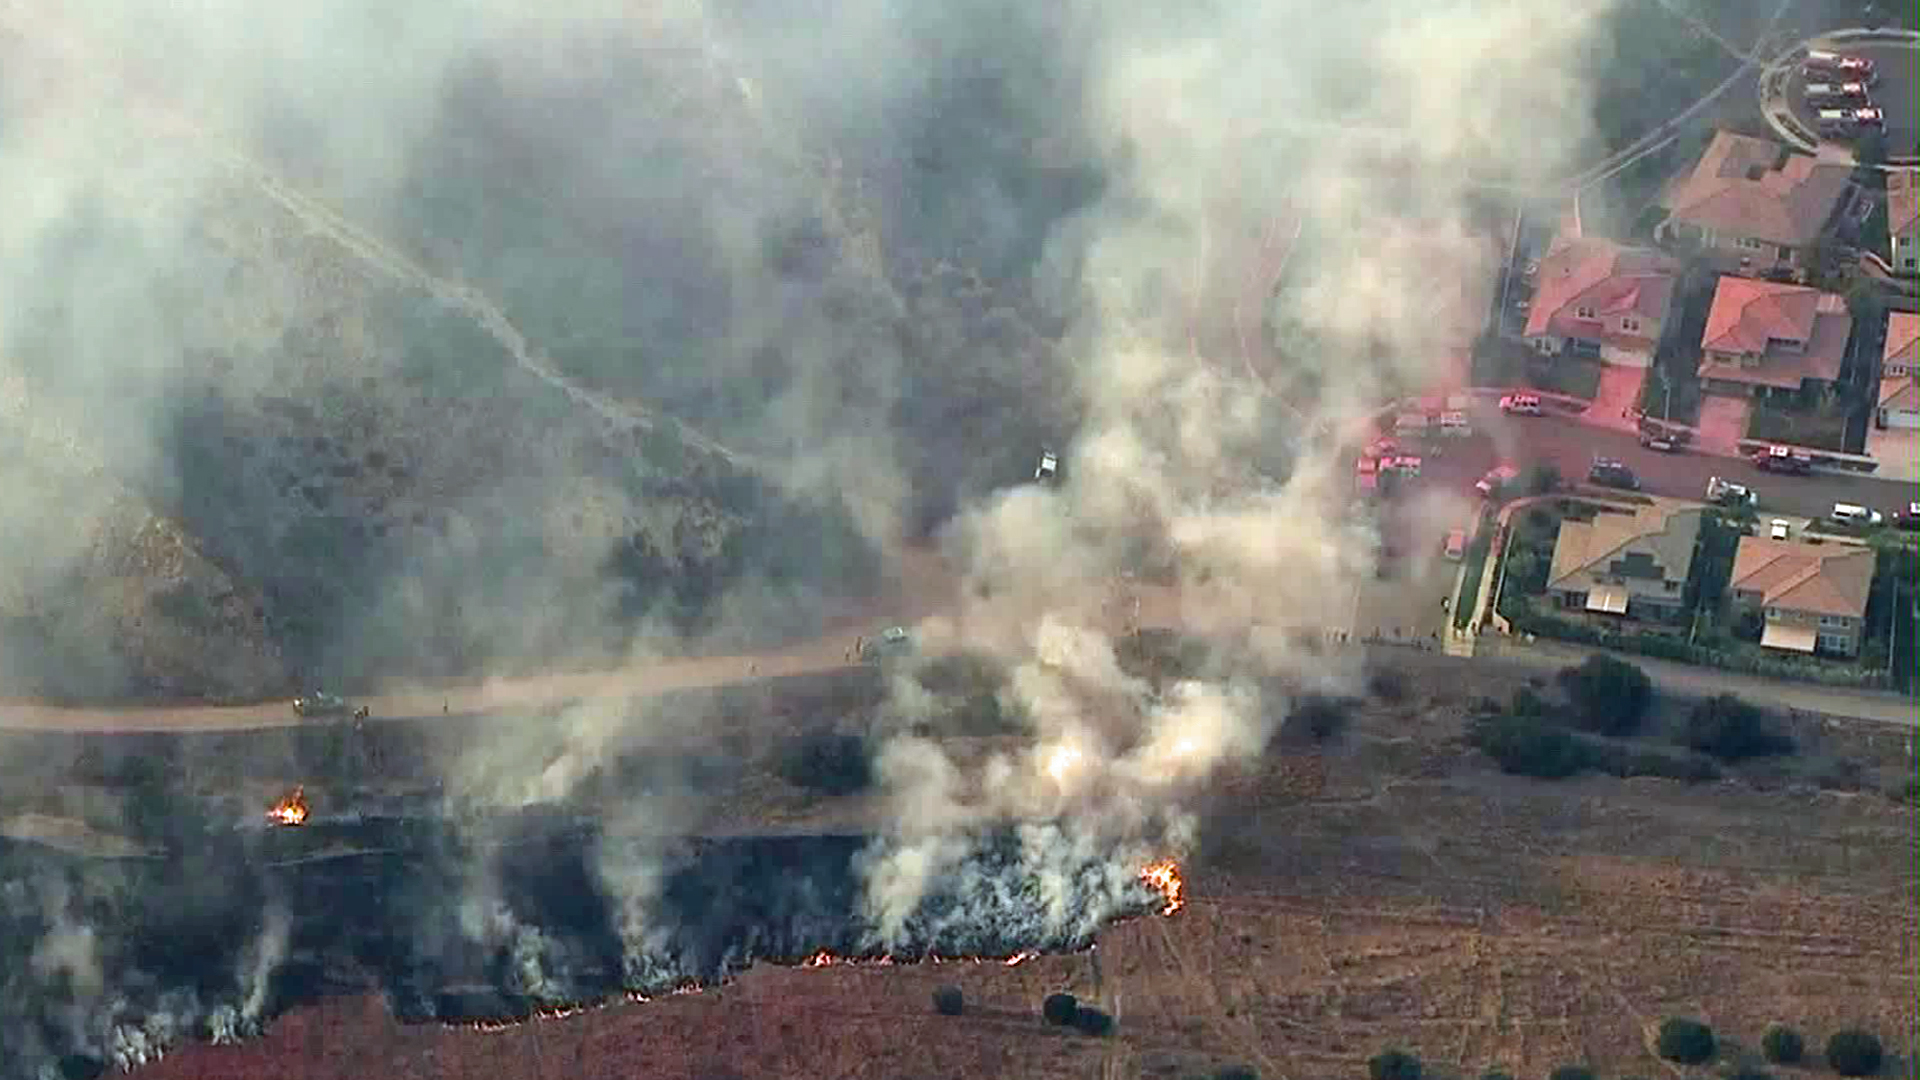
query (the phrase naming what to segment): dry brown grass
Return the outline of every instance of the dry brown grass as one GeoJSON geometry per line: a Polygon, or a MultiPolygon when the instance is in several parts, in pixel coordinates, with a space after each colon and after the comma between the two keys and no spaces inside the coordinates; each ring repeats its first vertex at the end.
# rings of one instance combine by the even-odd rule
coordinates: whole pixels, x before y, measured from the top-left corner
{"type": "Polygon", "coordinates": [[[1110,927],[1093,952],[1023,963],[808,969],[756,968],[728,987],[646,1004],[629,1003],[491,1033],[396,1025],[373,999],[334,1002],[281,1018],[263,1040],[238,1048],[190,1047],[142,1075],[155,1077],[416,1078],[783,1077],[1186,1077],[1231,1061],[1252,1064],[1266,1077],[1358,1076],[1367,1057],[1391,1043],[1470,1076],[1494,1066],[1525,1077],[1581,1061],[1605,1075],[1669,1075],[1650,1050],[1652,1028],[1670,1014],[1699,1015],[1735,1044],[1753,1048],[1768,1022],[1788,1020],[1817,1040],[1842,1024],[1865,1024],[1904,1054],[1916,1021],[1913,810],[1877,796],[1767,792],[1740,785],[1592,779],[1552,785],[1497,776],[1451,745],[1461,710],[1417,692],[1405,705],[1376,709],[1325,753],[1276,756],[1221,782],[1208,847],[1189,862],[1190,905],[1177,914],[1110,927]],[[1043,1025],[1038,1003],[1056,989],[1096,1002],[1120,1020],[1114,1038],[1099,1041],[1043,1025]],[[963,987],[969,1007],[960,1019],[935,1016],[929,993],[944,982],[963,987]]]}

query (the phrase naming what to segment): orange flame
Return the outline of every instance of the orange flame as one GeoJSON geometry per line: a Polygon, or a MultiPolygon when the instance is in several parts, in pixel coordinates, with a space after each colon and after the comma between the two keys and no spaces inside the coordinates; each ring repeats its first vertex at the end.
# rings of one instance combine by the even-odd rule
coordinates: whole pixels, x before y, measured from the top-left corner
{"type": "Polygon", "coordinates": [[[1139,878],[1147,887],[1160,894],[1166,902],[1160,914],[1171,915],[1184,905],[1184,882],[1177,864],[1171,860],[1161,860],[1141,869],[1139,878]]]}
{"type": "Polygon", "coordinates": [[[291,793],[274,805],[267,813],[269,820],[276,824],[288,826],[298,826],[304,824],[309,815],[309,807],[305,797],[303,786],[296,786],[291,793]]]}

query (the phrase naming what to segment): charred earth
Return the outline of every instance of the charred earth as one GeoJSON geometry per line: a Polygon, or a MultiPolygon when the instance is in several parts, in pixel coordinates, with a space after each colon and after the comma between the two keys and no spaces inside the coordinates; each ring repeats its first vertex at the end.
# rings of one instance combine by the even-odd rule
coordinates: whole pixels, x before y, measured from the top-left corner
{"type": "Polygon", "coordinates": [[[984,838],[972,856],[949,868],[886,948],[865,911],[862,867],[877,841],[861,835],[790,835],[712,838],[615,837],[598,824],[550,808],[470,819],[315,814],[298,828],[268,823],[209,829],[168,857],[96,858],[35,844],[0,839],[0,947],[11,984],[0,1002],[6,1076],[85,1075],[149,1062],[180,1041],[243,1039],[279,1013],[325,995],[379,989],[397,1016],[414,1022],[495,1023],[624,993],[647,996],[718,981],[756,961],[798,963],[826,954],[842,957],[1002,956],[1083,948],[1103,921],[1164,906],[1164,884],[1105,859],[1039,858],[1058,839],[1030,826],[984,838]]]}

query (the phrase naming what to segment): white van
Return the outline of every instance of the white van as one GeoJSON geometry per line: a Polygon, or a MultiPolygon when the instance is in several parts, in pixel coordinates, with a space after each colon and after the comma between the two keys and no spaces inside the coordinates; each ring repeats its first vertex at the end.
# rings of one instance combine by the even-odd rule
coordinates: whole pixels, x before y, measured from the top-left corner
{"type": "Polygon", "coordinates": [[[1883,517],[1879,512],[1856,504],[1835,503],[1830,516],[1836,522],[1854,525],[1880,525],[1883,517]]]}

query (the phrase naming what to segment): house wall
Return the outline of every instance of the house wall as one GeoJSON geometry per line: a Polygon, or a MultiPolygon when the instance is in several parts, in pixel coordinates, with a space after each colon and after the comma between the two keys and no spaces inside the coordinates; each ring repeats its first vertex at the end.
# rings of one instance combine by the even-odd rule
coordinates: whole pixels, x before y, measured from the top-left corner
{"type": "Polygon", "coordinates": [[[1611,345],[1603,345],[1600,356],[1604,362],[1625,367],[1644,368],[1650,367],[1652,362],[1652,350],[1634,349],[1611,345]]]}
{"type": "Polygon", "coordinates": [[[1920,429],[1920,412],[1903,409],[1879,409],[1878,414],[1879,427],[1905,430],[1920,429]]]}
{"type": "Polygon", "coordinates": [[[1891,265],[1895,272],[1907,275],[1920,274],[1920,236],[1912,231],[1891,236],[1891,265]]]}
{"type": "Polygon", "coordinates": [[[1745,237],[1727,236],[1708,229],[1696,229],[1682,224],[1678,231],[1681,236],[1691,236],[1700,247],[1699,257],[1717,269],[1728,272],[1755,272],[1778,268],[1793,268],[1801,264],[1800,253],[1793,249],[1745,237]]]}
{"type": "Polygon", "coordinates": [[[1761,610],[1767,626],[1783,625],[1810,629],[1820,636],[1816,639],[1818,651],[1850,657],[1858,655],[1865,626],[1864,618],[1850,617],[1838,618],[1800,610],[1774,607],[1762,608],[1760,594],[1751,590],[1734,590],[1732,603],[1736,609],[1761,610]]]}
{"type": "MultiPolygon", "coordinates": [[[[1628,596],[1628,605],[1625,617],[1639,619],[1666,619],[1676,614],[1682,605],[1684,592],[1684,580],[1653,581],[1648,579],[1617,577],[1603,573],[1585,573],[1572,576],[1550,592],[1561,606],[1582,609],[1591,590],[1603,586],[1624,587],[1628,596]]],[[[1662,573],[1671,573],[1663,568],[1662,573]]]]}

